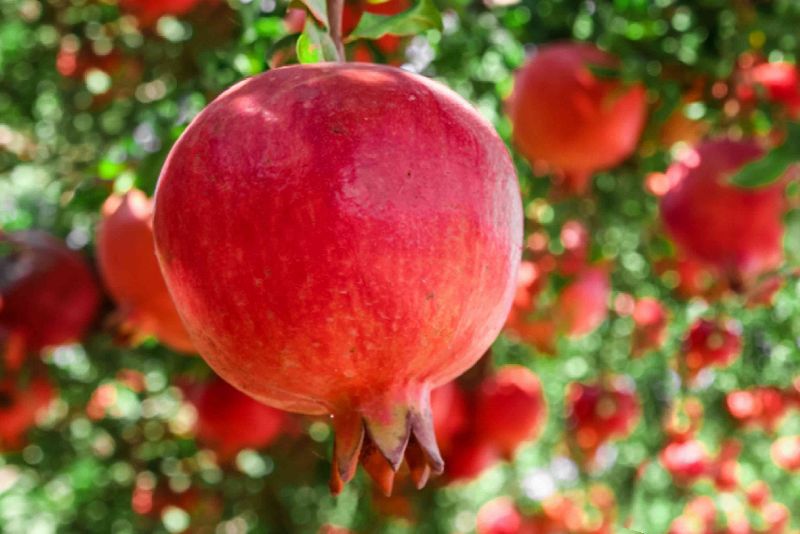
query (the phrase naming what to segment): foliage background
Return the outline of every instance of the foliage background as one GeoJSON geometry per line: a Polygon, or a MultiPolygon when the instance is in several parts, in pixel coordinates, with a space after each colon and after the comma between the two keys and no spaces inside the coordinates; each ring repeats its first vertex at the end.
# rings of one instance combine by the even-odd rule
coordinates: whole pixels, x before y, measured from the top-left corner
{"type": "MultiPolygon", "coordinates": [[[[534,349],[501,337],[494,346],[493,363],[517,362],[531,368],[543,379],[550,411],[546,432],[511,464],[501,464],[466,486],[429,488],[404,494],[411,519],[386,513],[363,473],[336,499],[327,494],[331,430],[324,420],[297,420],[298,430],[267,450],[242,453],[233,468],[223,469],[182,430],[180,394],[171,379],[180,374],[206,375],[209,371],[200,359],[180,356],[150,340],[137,348],[116,347],[100,321],[85,343],[59,348],[45,356],[49,371],[60,388],[60,398],[22,452],[0,456],[0,532],[180,532],[190,525],[198,532],[314,532],[325,522],[364,532],[470,532],[479,505],[496,495],[512,495],[532,509],[531,481],[544,477],[563,490],[601,479],[615,490],[622,520],[632,529],[650,534],[664,532],[692,493],[676,487],[658,462],[649,462],[665,443],[660,421],[667,404],[683,390],[670,366],[688,324],[711,306],[741,321],[745,340],[743,357],[696,388],[707,412],[701,438],[713,448],[726,436],[739,436],[745,445],[740,459],[742,480],[765,479],[777,499],[796,512],[793,526],[800,529],[800,480],[777,468],[769,459],[770,434],[738,429],[723,407],[724,392],[761,383],[787,388],[800,373],[800,284],[790,279],[769,308],[745,309],[735,297],[714,304],[677,298],[671,279],[655,274],[652,260],[671,251],[657,221],[657,200],[642,187],[647,173],[664,170],[672,155],[658,138],[659,128],[693,80],[731,78],[739,54],[752,50],[770,59],[796,60],[799,45],[800,3],[793,0],[523,0],[517,4],[488,6],[473,0],[437,0],[444,21],[443,30],[428,30],[412,38],[406,53],[406,67],[442,81],[474,103],[508,142],[511,129],[502,104],[528,49],[545,42],[568,39],[592,41],[623,58],[623,77],[644,80],[650,90],[651,118],[636,156],[615,170],[597,175],[590,196],[553,202],[548,179],[535,178],[528,163],[516,156],[529,229],[544,229],[558,254],[558,233],[566,219],[584,220],[592,231],[592,256],[614,260],[613,292],[658,296],[670,310],[669,340],[662,350],[635,361],[628,354],[631,318],[613,315],[595,333],[579,341],[559,340],[558,358],[543,357],[534,349]],[[645,410],[634,434],[609,448],[609,467],[594,475],[579,475],[564,448],[563,393],[568,382],[594,377],[603,368],[632,377],[645,410]],[[157,519],[138,516],[130,509],[133,485],[149,477],[180,491],[192,486],[222,509],[223,522],[202,528],[202,517],[177,507],[157,519]],[[118,414],[94,422],[84,412],[93,391],[125,368],[143,372],[146,386],[141,394],[118,387],[118,414]]],[[[110,0],[0,0],[0,223],[5,230],[43,227],[91,257],[99,207],[108,194],[135,186],[152,193],[163,160],[184,127],[217,94],[235,81],[267,69],[270,56],[288,33],[283,17],[288,5],[272,0],[204,4],[186,16],[162,18],[154,31],[143,31],[110,0]],[[116,52],[131,63],[111,76],[95,70],[75,79],[62,76],[57,67],[59,48],[77,42],[100,55],[116,52]]],[[[709,123],[712,132],[767,132],[776,114],[766,105],[749,114],[738,114],[723,100],[706,96],[686,112],[709,123]]],[[[786,254],[797,265],[800,212],[787,213],[786,254]]],[[[794,412],[779,429],[780,435],[800,434],[800,417],[794,412]]],[[[715,494],[711,484],[692,491],[715,494]]],[[[546,292],[557,292],[559,279],[546,292]]]]}

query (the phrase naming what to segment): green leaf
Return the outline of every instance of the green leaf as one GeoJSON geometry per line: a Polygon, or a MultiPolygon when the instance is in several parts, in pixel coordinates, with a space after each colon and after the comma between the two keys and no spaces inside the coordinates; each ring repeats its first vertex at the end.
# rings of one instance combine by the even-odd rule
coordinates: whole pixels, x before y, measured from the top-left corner
{"type": "Polygon", "coordinates": [[[421,0],[414,6],[405,12],[391,16],[378,15],[366,12],[362,16],[357,26],[347,38],[347,43],[360,39],[378,39],[386,35],[415,35],[429,29],[442,29],[442,22],[441,15],[433,0],[421,0]]]}
{"type": "Polygon", "coordinates": [[[296,51],[299,63],[314,63],[326,61],[337,61],[338,57],[335,45],[329,34],[320,28],[313,20],[309,19],[306,22],[303,32],[299,37],[296,44],[296,51]]]}
{"type": "Polygon", "coordinates": [[[274,42],[267,51],[265,55],[270,68],[276,68],[276,67],[287,63],[288,58],[283,56],[284,52],[291,57],[293,55],[291,50],[297,51],[297,42],[302,34],[296,33],[294,34],[289,34],[274,42]],[[276,55],[278,55],[279,63],[280,64],[276,64],[276,55]]]}
{"type": "Polygon", "coordinates": [[[327,11],[327,4],[326,0],[293,0],[289,7],[297,7],[304,8],[325,28],[329,27],[327,11]]]}
{"type": "Polygon", "coordinates": [[[734,185],[749,188],[757,188],[769,185],[778,180],[785,172],[789,166],[800,160],[800,123],[790,123],[787,127],[787,135],[784,144],[772,150],[762,157],[743,166],[729,181],[734,185]]]}

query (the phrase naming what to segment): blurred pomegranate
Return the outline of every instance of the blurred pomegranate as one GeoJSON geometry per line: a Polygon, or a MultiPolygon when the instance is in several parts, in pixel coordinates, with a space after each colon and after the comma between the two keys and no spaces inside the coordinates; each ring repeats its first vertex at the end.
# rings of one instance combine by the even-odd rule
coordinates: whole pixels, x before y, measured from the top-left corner
{"type": "Polygon", "coordinates": [[[733,289],[740,290],[751,285],[759,275],[778,267],[782,260],[783,213],[785,205],[781,183],[757,189],[745,189],[726,183],[730,175],[746,163],[760,157],[764,152],[754,141],[735,141],[723,139],[704,143],[686,153],[668,169],[667,174],[674,186],[661,198],[661,217],[670,236],[685,254],[714,268],[725,278],[733,289]]]}
{"type": "Polygon", "coordinates": [[[92,73],[97,72],[105,74],[109,79],[107,89],[100,93],[93,95],[92,103],[95,108],[105,106],[115,99],[129,97],[133,95],[136,88],[142,79],[144,72],[141,58],[123,53],[116,49],[112,49],[109,53],[103,55],[95,53],[87,42],[76,45],[68,40],[62,43],[56,58],[56,69],[64,78],[84,83],[92,73]]]}
{"type": "Polygon", "coordinates": [[[457,94],[430,80],[388,66],[327,63],[274,69],[235,85],[206,108],[191,124],[173,148],[163,168],[156,193],[154,227],[157,252],[168,286],[196,348],[223,378],[254,397],[277,408],[313,415],[333,414],[336,437],[330,489],[337,494],[354,475],[359,458],[384,492],[390,492],[394,475],[405,458],[418,486],[444,467],[433,432],[429,401],[430,390],[453,379],[474,364],[495,339],[511,306],[522,243],[522,208],[513,165],[503,142],[485,120],[457,94]],[[360,172],[351,173],[355,161],[360,172]]]}
{"type": "Polygon", "coordinates": [[[223,462],[233,460],[238,453],[247,448],[258,449],[267,447],[281,434],[286,420],[286,413],[263,404],[244,394],[220,378],[216,377],[205,383],[189,387],[188,400],[196,407],[197,417],[195,431],[197,439],[202,445],[212,448],[223,462]]]}
{"type": "Polygon", "coordinates": [[[468,431],[457,435],[457,446],[444,455],[445,467],[444,476],[447,482],[468,482],[476,478],[482,473],[497,463],[499,459],[496,449],[493,445],[483,440],[472,431],[468,431]]]}
{"type": "Polygon", "coordinates": [[[800,114],[800,77],[796,65],[786,62],[762,62],[743,70],[740,74],[741,81],[737,89],[737,95],[742,101],[747,102],[753,101],[761,97],[770,102],[778,104],[785,108],[790,117],[797,118],[800,114]]]}
{"type": "Polygon", "coordinates": [[[632,316],[635,325],[632,340],[632,355],[640,355],[650,350],[658,350],[666,340],[667,332],[667,312],[659,300],[651,297],[645,297],[636,301],[632,316]]]}
{"type": "Polygon", "coordinates": [[[715,321],[703,319],[699,319],[692,325],[683,345],[683,356],[688,376],[693,379],[699,371],[710,366],[723,367],[729,366],[741,353],[742,343],[739,325],[730,320],[724,321],[715,321]]]}
{"type": "Polygon", "coordinates": [[[444,456],[458,446],[457,436],[464,431],[470,424],[470,414],[466,395],[456,381],[452,381],[431,391],[431,410],[434,430],[440,450],[444,456]]]}
{"type": "Polygon", "coordinates": [[[690,485],[703,476],[709,474],[712,459],[704,445],[696,439],[690,439],[683,441],[674,441],[668,444],[661,452],[659,456],[661,462],[665,469],[669,472],[676,484],[681,485],[690,485]]]}
{"type": "Polygon", "coordinates": [[[598,76],[591,69],[618,69],[618,59],[598,49],[593,44],[564,42],[546,45],[537,50],[517,72],[513,92],[507,103],[507,111],[512,124],[514,141],[520,152],[534,165],[545,165],[562,175],[568,191],[579,193],[585,191],[592,173],[614,167],[630,156],[636,148],[646,117],[646,101],[645,88],[640,85],[625,86],[620,80],[598,76]]]}
{"type": "Polygon", "coordinates": [[[191,352],[193,347],[166,287],[154,250],[152,226],[153,202],[141,191],[134,189],[122,196],[112,195],[105,202],[102,209],[102,219],[96,235],[98,265],[104,284],[117,304],[117,311],[120,330],[134,337],[152,335],[165,344],[178,351],[191,352]]]}
{"type": "Polygon", "coordinates": [[[771,492],[769,486],[763,480],[757,480],[749,485],[746,489],[746,495],[748,503],[755,508],[761,508],[769,499],[771,492]]]}
{"type": "Polygon", "coordinates": [[[499,369],[496,374],[485,379],[481,384],[476,395],[476,425],[478,435],[485,441],[492,444],[503,458],[508,460],[512,459],[517,448],[524,442],[535,439],[541,430],[546,418],[546,403],[540,382],[537,376],[527,368],[517,365],[508,365],[499,369]]]}
{"type": "Polygon", "coordinates": [[[778,467],[792,472],[800,470],[800,434],[793,436],[787,436],[779,438],[772,443],[770,450],[770,454],[773,461],[778,467]]]}
{"type": "Polygon", "coordinates": [[[780,389],[772,387],[756,387],[748,390],[739,390],[728,393],[725,402],[727,408],[732,417],[744,425],[763,429],[768,432],[773,432],[786,414],[789,402],[784,393],[780,389]]]}
{"type": "Polygon", "coordinates": [[[0,233],[0,339],[6,346],[7,364],[11,367],[18,367],[22,356],[26,351],[35,352],[47,347],[73,342],[81,338],[95,316],[99,303],[100,296],[96,281],[87,264],[78,253],[67,248],[65,244],[44,232],[31,230],[11,233],[0,233]]]}
{"type": "Polygon", "coordinates": [[[16,451],[25,444],[25,436],[28,430],[36,424],[36,420],[49,405],[55,394],[52,384],[43,376],[34,376],[30,378],[23,378],[7,374],[0,378],[0,452],[16,451]]]}
{"type": "Polygon", "coordinates": [[[119,0],[120,9],[124,12],[134,15],[145,28],[153,26],[160,18],[167,15],[176,16],[184,15],[193,9],[197,5],[202,2],[217,3],[218,0],[119,0]]]}
{"type": "Polygon", "coordinates": [[[610,378],[604,383],[571,383],[567,390],[566,403],[568,429],[574,438],[576,444],[584,453],[589,461],[593,459],[598,447],[611,439],[624,438],[632,431],[638,419],[640,411],[638,399],[635,394],[620,377],[610,378]]]}
{"type": "Polygon", "coordinates": [[[564,248],[564,252],[558,256],[558,266],[559,272],[565,275],[577,275],[588,265],[590,242],[589,231],[583,223],[575,220],[571,220],[564,223],[560,233],[560,240],[564,248]]]}
{"type": "Polygon", "coordinates": [[[476,521],[476,530],[477,534],[521,534],[525,533],[534,534],[530,529],[525,529],[523,523],[523,519],[513,500],[509,497],[497,497],[481,506],[477,514],[476,521]]]}
{"type": "Polygon", "coordinates": [[[589,334],[604,322],[608,314],[608,302],[611,290],[609,277],[605,267],[588,267],[580,272],[561,292],[555,305],[554,314],[558,331],[563,333],[569,337],[577,338],[589,334]]]}

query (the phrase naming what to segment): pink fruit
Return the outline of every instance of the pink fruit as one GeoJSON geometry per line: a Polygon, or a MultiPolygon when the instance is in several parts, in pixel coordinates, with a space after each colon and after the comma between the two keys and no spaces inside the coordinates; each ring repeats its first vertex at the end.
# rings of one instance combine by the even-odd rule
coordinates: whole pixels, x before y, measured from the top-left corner
{"type": "Polygon", "coordinates": [[[671,474],[675,482],[680,485],[688,485],[705,475],[709,474],[712,460],[703,444],[696,440],[691,439],[684,441],[675,441],[667,445],[660,453],[660,460],[665,469],[671,474]]]}
{"type": "Polygon", "coordinates": [[[634,355],[639,355],[649,350],[658,350],[666,340],[667,330],[667,314],[665,308],[657,298],[645,297],[636,301],[632,316],[635,325],[633,334],[632,351],[634,355]]]}
{"type": "Polygon", "coordinates": [[[167,159],[157,188],[154,227],[158,255],[170,291],[198,351],[226,381],[265,403],[284,410],[310,414],[333,414],[336,438],[331,488],[336,493],[354,474],[361,451],[371,473],[387,492],[408,446],[412,472],[419,485],[444,467],[434,439],[429,404],[429,390],[455,378],[477,361],[497,335],[511,306],[522,241],[522,213],[518,186],[509,154],[491,126],[457,95],[435,82],[394,68],[362,64],[319,64],[279,68],[239,83],[208,106],[185,131],[167,159]]]}
{"type": "Polygon", "coordinates": [[[563,289],[556,302],[554,313],[557,328],[567,336],[575,338],[584,336],[592,332],[604,322],[608,314],[608,302],[611,290],[608,272],[603,267],[588,267],[577,274],[575,278],[563,289]]]}
{"type": "Polygon", "coordinates": [[[50,403],[54,395],[53,387],[46,378],[39,376],[24,380],[18,377],[7,375],[0,380],[0,452],[16,450],[24,445],[26,432],[35,425],[37,418],[50,403]]]}
{"type": "Polygon", "coordinates": [[[176,310],[163,279],[154,250],[152,226],[152,203],[140,190],[132,190],[122,196],[113,195],[106,200],[102,210],[103,218],[97,232],[97,251],[98,265],[104,284],[117,304],[122,329],[131,331],[136,335],[152,335],[175,350],[190,352],[194,349],[176,310]]]}
{"type": "Polygon", "coordinates": [[[481,439],[493,445],[501,456],[511,460],[517,448],[524,442],[535,439],[541,430],[546,418],[546,403],[539,379],[536,375],[526,368],[518,365],[509,365],[501,368],[495,375],[484,380],[477,392],[476,399],[476,430],[481,439]]]}
{"type": "Polygon", "coordinates": [[[247,448],[257,449],[267,447],[281,434],[286,418],[285,413],[265,405],[242,393],[221,379],[215,378],[206,383],[189,388],[188,400],[196,407],[197,419],[195,430],[198,441],[202,444],[213,449],[223,461],[232,460],[238,453],[247,448]]]}
{"type": "Polygon", "coordinates": [[[714,268],[726,278],[735,290],[751,284],[754,278],[779,266],[782,260],[783,213],[784,207],[783,187],[780,183],[757,189],[745,189],[726,182],[738,168],[764,154],[762,150],[754,141],[717,140],[704,143],[688,152],[668,169],[667,174],[675,184],[661,199],[661,217],[670,236],[685,254],[714,268]]]}
{"type": "Polygon", "coordinates": [[[507,110],[512,123],[514,140],[521,153],[532,163],[545,165],[564,174],[568,189],[578,192],[585,190],[592,173],[614,167],[630,156],[636,148],[646,117],[646,94],[642,84],[627,86],[617,79],[605,79],[592,72],[592,67],[616,69],[620,61],[591,44],[565,42],[543,46],[517,71],[513,93],[508,101],[507,110]]]}
{"type": "Polygon", "coordinates": [[[78,340],[84,333],[94,318],[99,302],[100,295],[94,276],[81,256],[68,248],[59,240],[41,231],[22,231],[0,235],[0,341],[6,336],[7,350],[13,345],[21,352],[29,351],[34,352],[50,346],[65,344],[78,340]]]}
{"type": "Polygon", "coordinates": [[[699,318],[692,326],[683,344],[683,355],[688,376],[693,377],[701,370],[709,366],[724,367],[729,366],[741,354],[742,342],[739,326],[732,321],[713,321],[699,318]]]}
{"type": "Polygon", "coordinates": [[[476,530],[477,534],[521,534],[523,531],[523,519],[513,500],[509,497],[498,497],[482,505],[478,512],[476,520],[476,530]]]}
{"type": "Polygon", "coordinates": [[[792,472],[800,470],[800,434],[793,436],[787,436],[779,438],[772,443],[770,450],[771,458],[776,465],[781,468],[792,472]]]}

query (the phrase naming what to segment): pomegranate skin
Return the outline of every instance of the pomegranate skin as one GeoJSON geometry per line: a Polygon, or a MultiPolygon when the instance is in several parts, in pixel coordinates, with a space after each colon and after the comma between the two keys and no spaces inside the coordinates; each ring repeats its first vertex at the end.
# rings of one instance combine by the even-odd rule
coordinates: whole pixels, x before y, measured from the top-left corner
{"type": "Polygon", "coordinates": [[[190,389],[189,400],[196,408],[198,415],[195,431],[198,441],[216,451],[223,461],[231,460],[245,448],[263,448],[271,444],[280,434],[284,426],[286,414],[274,408],[267,406],[244,394],[221,379],[215,378],[209,382],[190,389]]]}
{"type": "Polygon", "coordinates": [[[578,193],[584,190],[592,173],[614,167],[631,155],[636,147],[646,119],[646,92],[642,85],[624,86],[620,81],[599,79],[590,71],[591,66],[615,68],[620,64],[616,58],[587,43],[563,42],[541,47],[516,74],[513,92],[507,104],[507,111],[513,126],[513,138],[521,153],[532,163],[544,164],[565,174],[568,187],[578,193]]]}
{"type": "Polygon", "coordinates": [[[782,183],[756,189],[747,189],[728,184],[726,180],[743,165],[761,156],[764,152],[754,141],[736,141],[723,139],[703,143],[670,166],[667,172],[669,180],[676,184],[661,199],[661,218],[669,235],[687,255],[716,269],[727,278],[732,288],[740,288],[759,275],[778,267],[782,260],[783,214],[785,207],[782,183]]]}
{"type": "Polygon", "coordinates": [[[137,334],[152,335],[173,349],[184,352],[193,352],[193,347],[175,307],[162,276],[153,245],[152,218],[152,203],[141,190],[132,190],[122,196],[113,195],[107,199],[102,208],[103,219],[97,231],[97,256],[99,270],[104,284],[117,304],[119,317],[123,329],[133,330],[137,334]]]}
{"type": "Polygon", "coordinates": [[[94,318],[99,304],[100,295],[94,276],[81,256],[68,248],[59,240],[43,232],[32,230],[0,234],[0,244],[9,247],[10,253],[0,258],[0,337],[7,334],[9,346],[13,344],[19,346],[22,352],[35,352],[47,347],[68,343],[80,339],[94,318]]]}
{"type": "Polygon", "coordinates": [[[24,383],[16,377],[7,376],[0,381],[0,452],[17,450],[25,444],[25,434],[31,427],[35,425],[38,414],[48,406],[54,395],[53,388],[48,380],[41,376],[35,376],[28,382],[24,383]]]}
{"type": "Polygon", "coordinates": [[[284,410],[310,414],[333,413],[337,437],[331,488],[336,493],[353,475],[360,451],[382,451],[379,462],[365,461],[371,474],[387,492],[409,441],[424,451],[424,467],[412,472],[420,486],[430,473],[443,470],[430,419],[429,390],[454,378],[475,363],[497,335],[510,308],[521,251],[523,211],[514,169],[503,143],[489,125],[460,97],[433,81],[389,67],[375,65],[321,64],[279,68],[239,83],[208,106],[186,130],[169,155],[157,187],[154,226],[157,253],[168,286],[197,350],[225,380],[264,403],[284,410]]]}

